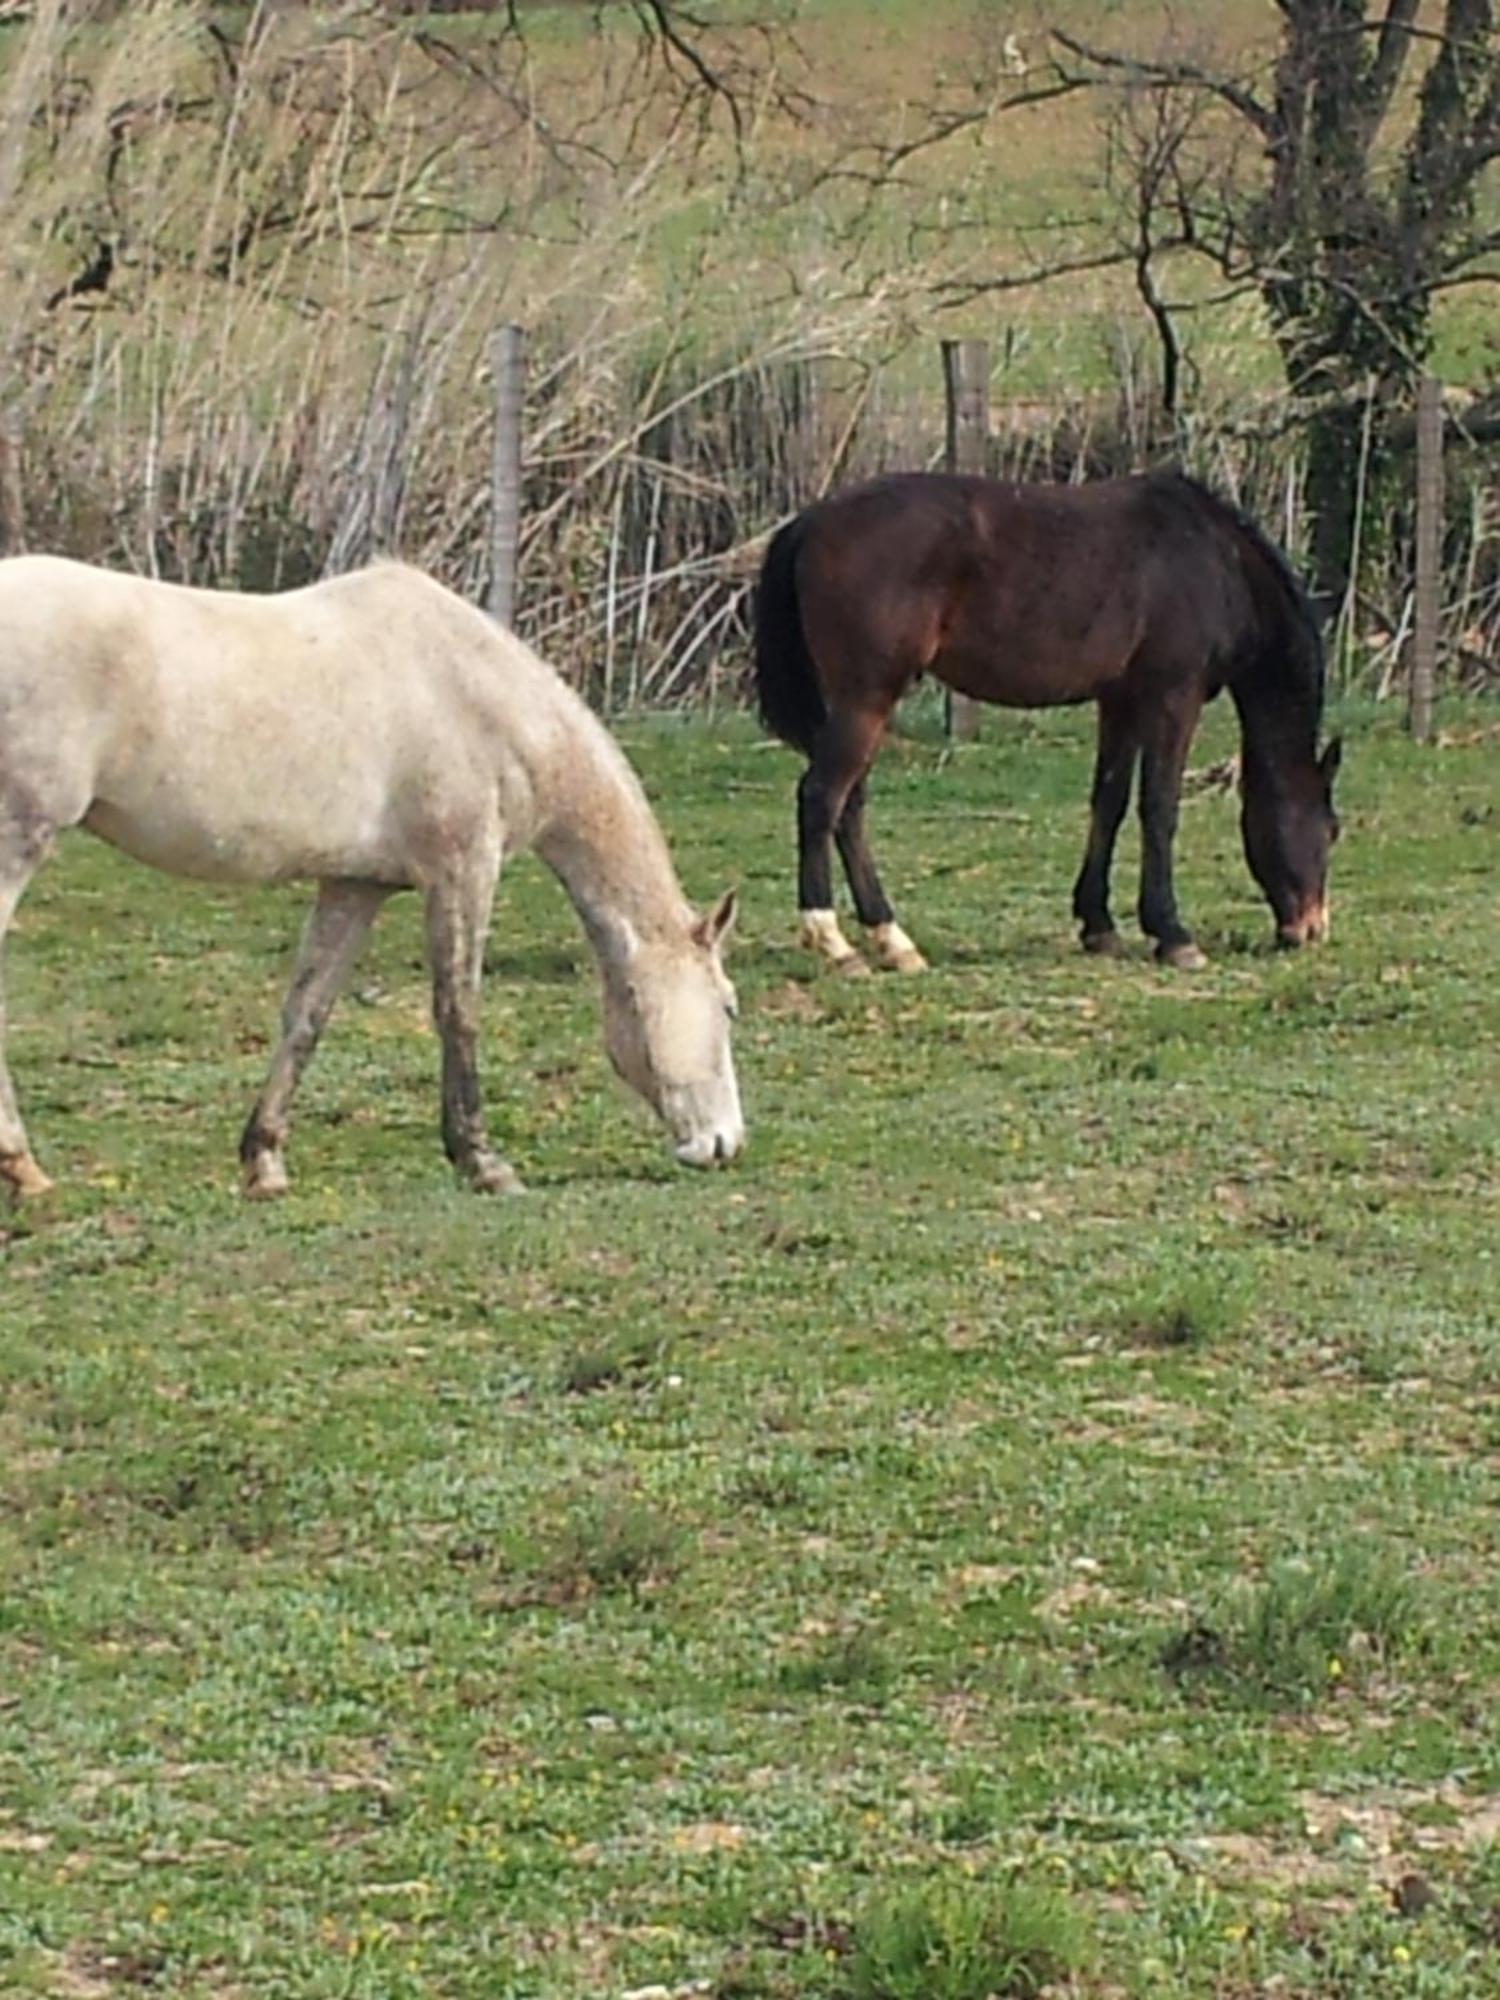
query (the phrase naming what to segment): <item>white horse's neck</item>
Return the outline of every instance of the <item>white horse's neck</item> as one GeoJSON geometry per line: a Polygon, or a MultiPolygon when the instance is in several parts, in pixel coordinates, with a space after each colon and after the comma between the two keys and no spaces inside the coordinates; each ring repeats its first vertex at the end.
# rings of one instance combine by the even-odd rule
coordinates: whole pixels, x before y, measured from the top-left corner
{"type": "Polygon", "coordinates": [[[632,769],[598,720],[580,703],[582,721],[569,736],[562,768],[555,772],[551,796],[544,801],[544,827],[535,849],[561,881],[580,916],[597,956],[606,964],[616,962],[627,948],[631,934],[643,941],[680,939],[691,918],[663,837],[632,769]]]}

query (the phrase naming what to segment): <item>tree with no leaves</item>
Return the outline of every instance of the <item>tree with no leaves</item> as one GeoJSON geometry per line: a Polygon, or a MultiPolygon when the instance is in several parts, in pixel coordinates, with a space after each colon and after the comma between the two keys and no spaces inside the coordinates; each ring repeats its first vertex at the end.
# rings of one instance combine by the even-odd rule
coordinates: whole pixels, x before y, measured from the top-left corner
{"type": "Polygon", "coordinates": [[[1148,273],[1152,254],[1184,248],[1209,256],[1233,284],[1254,287],[1265,305],[1289,387],[1308,410],[1307,492],[1313,519],[1313,569],[1322,590],[1341,590],[1347,576],[1366,408],[1378,429],[1411,396],[1431,346],[1434,301],[1453,286],[1500,282],[1500,228],[1477,220],[1480,185],[1500,153],[1500,56],[1492,0],[1442,0],[1441,7],[1397,0],[1372,8],[1357,0],[1277,0],[1281,45],[1266,85],[1164,52],[1150,57],[1104,49],[1055,30],[1061,68],[1072,80],[1121,86],[1159,100],[1223,106],[1257,143],[1257,170],[1209,176],[1189,153],[1190,118],[1149,120],[1152,144],[1139,147],[1133,193],[1145,300],[1162,322],[1148,273]]]}

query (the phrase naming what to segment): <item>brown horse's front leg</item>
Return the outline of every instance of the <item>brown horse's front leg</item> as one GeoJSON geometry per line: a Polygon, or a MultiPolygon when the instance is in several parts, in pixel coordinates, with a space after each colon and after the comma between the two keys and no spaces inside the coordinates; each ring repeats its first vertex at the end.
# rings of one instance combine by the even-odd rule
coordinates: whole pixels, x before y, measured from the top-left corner
{"type": "Polygon", "coordinates": [[[1109,879],[1115,842],[1128,802],[1138,749],[1135,719],[1130,707],[1122,701],[1099,701],[1096,757],[1091,791],[1090,828],[1083,861],[1073,892],[1073,909],[1080,928],[1084,950],[1101,955],[1118,955],[1124,950],[1109,909],[1109,879]]]}
{"type": "Polygon", "coordinates": [[[865,782],[863,777],[852,787],[834,833],[860,923],[865,929],[873,955],[883,969],[902,972],[924,971],[928,963],[896,919],[874,864],[864,827],[865,782]]]}
{"type": "Polygon", "coordinates": [[[1143,751],[1140,803],[1142,838],[1142,864],[1139,918],[1143,930],[1156,940],[1156,956],[1163,963],[1180,970],[1198,970],[1208,962],[1182,921],[1177,908],[1173,878],[1172,854],[1186,755],[1197,713],[1190,714],[1166,716],[1143,751]]]}

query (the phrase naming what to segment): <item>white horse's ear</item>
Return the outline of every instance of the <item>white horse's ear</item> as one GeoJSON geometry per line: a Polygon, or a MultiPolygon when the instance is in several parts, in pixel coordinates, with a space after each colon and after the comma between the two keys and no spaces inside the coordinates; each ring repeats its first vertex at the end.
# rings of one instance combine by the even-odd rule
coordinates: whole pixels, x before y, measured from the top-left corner
{"type": "Polygon", "coordinates": [[[698,917],[692,928],[692,934],[697,942],[710,949],[721,949],[733,927],[737,914],[737,891],[731,887],[710,910],[698,917]]]}

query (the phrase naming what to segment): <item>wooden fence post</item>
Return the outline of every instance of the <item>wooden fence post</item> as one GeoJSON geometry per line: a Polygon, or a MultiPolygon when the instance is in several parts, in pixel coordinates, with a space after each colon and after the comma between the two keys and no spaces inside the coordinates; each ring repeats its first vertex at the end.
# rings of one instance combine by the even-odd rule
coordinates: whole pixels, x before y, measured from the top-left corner
{"type": "MultiPolygon", "coordinates": [[[[980,339],[944,339],[942,345],[946,406],[945,468],[950,472],[984,475],[988,468],[989,406],[989,343],[980,339]]],[[[952,740],[972,741],[979,735],[979,706],[970,698],[951,691],[947,698],[947,732],[952,740]]]]}
{"type": "Polygon", "coordinates": [[[509,322],[496,330],[491,343],[494,413],[491,500],[491,558],[488,608],[491,615],[506,626],[513,625],[521,496],[521,448],[525,377],[525,333],[523,327],[509,322]]]}
{"type": "Polygon", "coordinates": [[[1425,375],[1420,383],[1417,416],[1416,537],[1413,632],[1407,721],[1410,734],[1419,744],[1431,741],[1441,608],[1441,551],[1443,516],[1443,416],[1440,381],[1425,375]]]}
{"type": "Polygon", "coordinates": [[[26,546],[21,465],[21,428],[18,416],[0,416],[0,557],[23,552],[26,546]]]}

